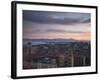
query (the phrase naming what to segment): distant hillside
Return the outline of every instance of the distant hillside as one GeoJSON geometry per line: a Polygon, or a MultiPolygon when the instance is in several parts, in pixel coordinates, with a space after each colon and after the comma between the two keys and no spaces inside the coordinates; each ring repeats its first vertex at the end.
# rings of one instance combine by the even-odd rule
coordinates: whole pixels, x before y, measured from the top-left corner
{"type": "MultiPolygon", "coordinates": [[[[61,42],[84,42],[84,41],[81,40],[75,40],[75,39],[60,39],[60,38],[57,38],[57,39],[23,39],[23,42],[24,44],[27,44],[28,42],[32,43],[33,45],[38,45],[38,44],[47,44],[47,43],[53,43],[53,42],[56,43],[56,42],[60,42],[61,43],[61,42]]],[[[85,42],[86,42],[86,41],[85,42]]]]}

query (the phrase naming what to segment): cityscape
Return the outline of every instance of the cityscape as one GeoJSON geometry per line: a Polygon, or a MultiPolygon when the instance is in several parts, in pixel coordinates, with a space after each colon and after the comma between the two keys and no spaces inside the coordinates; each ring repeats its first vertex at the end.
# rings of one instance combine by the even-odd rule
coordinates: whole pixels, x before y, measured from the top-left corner
{"type": "Polygon", "coordinates": [[[89,56],[91,56],[90,52],[91,54],[90,50],[91,52],[90,47],[90,42],[83,41],[81,42],[82,41],[73,42],[75,41],[71,42],[73,41],[69,42],[50,42],[48,41],[47,43],[31,45],[33,44],[30,42],[29,42],[26,44],[24,44],[23,49],[23,69],[34,69],[47,68],[51,68],[66,67],[75,67],[90,66],[91,64],[91,57],[89,56]]]}
{"type": "Polygon", "coordinates": [[[47,11],[23,10],[23,32],[23,37],[22,42],[23,42],[22,46],[23,50],[23,64],[22,68],[25,69],[45,69],[51,68],[76,67],[80,67],[91,66],[91,14],[89,13],[70,12],[63,12],[51,11],[47,11]]]}

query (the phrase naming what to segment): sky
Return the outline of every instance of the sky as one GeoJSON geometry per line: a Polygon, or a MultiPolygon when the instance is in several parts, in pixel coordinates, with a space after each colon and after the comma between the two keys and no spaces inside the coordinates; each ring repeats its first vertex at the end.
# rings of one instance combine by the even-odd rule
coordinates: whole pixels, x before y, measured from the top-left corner
{"type": "Polygon", "coordinates": [[[57,38],[70,39],[85,40],[90,40],[91,36],[91,15],[90,13],[68,12],[60,12],[44,11],[37,11],[23,10],[23,38],[26,39],[52,39],[57,38]]]}

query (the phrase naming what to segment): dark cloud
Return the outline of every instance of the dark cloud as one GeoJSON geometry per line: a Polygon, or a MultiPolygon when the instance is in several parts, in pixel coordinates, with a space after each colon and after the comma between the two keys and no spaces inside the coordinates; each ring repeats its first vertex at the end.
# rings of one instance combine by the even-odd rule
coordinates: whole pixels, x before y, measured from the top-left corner
{"type": "Polygon", "coordinates": [[[81,31],[70,31],[58,29],[47,29],[46,32],[55,33],[84,33],[81,31]]]}
{"type": "Polygon", "coordinates": [[[49,29],[47,30],[46,31],[46,32],[57,33],[66,33],[66,30],[54,29],[49,29]]]}
{"type": "Polygon", "coordinates": [[[79,13],[65,12],[53,12],[49,11],[51,12],[45,11],[32,11],[24,10],[23,13],[23,20],[26,20],[31,21],[37,23],[41,23],[45,24],[43,23],[48,24],[70,24],[81,23],[85,23],[90,22],[90,14],[88,13],[79,13]]]}
{"type": "Polygon", "coordinates": [[[84,20],[83,19],[82,23],[87,23],[91,22],[91,19],[89,18],[84,20]]]}

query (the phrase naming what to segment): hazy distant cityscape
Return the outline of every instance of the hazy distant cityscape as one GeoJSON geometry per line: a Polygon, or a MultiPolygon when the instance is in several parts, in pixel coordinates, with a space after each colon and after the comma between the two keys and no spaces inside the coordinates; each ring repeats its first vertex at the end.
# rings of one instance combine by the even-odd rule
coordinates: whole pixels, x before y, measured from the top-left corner
{"type": "Polygon", "coordinates": [[[46,68],[50,68],[67,67],[75,67],[90,66],[91,64],[91,59],[90,55],[91,57],[90,50],[91,52],[90,47],[91,45],[89,41],[81,41],[70,39],[66,40],[68,39],[35,39],[31,40],[29,39],[25,39],[27,40],[22,40],[24,41],[23,44],[23,69],[35,69],[46,68]]]}

